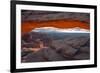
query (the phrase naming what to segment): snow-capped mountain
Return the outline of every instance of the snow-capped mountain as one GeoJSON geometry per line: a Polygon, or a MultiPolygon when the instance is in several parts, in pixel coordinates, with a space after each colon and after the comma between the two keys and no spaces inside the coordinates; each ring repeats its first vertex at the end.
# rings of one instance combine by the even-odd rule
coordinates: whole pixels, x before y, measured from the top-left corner
{"type": "Polygon", "coordinates": [[[65,29],[53,27],[39,27],[41,28],[36,28],[33,30],[31,31],[36,32],[46,32],[44,33],[48,32],[46,33],[51,32],[57,32],[70,33],[89,33],[89,30],[80,28],[79,27],[71,28],[66,28],[68,29],[63,28],[65,29]]]}

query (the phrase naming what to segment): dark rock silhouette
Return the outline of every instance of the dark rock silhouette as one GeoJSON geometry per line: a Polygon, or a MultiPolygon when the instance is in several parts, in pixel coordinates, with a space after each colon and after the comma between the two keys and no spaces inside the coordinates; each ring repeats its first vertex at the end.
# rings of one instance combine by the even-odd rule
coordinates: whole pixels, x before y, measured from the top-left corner
{"type": "Polygon", "coordinates": [[[90,48],[87,46],[83,47],[80,47],[80,51],[82,52],[89,53],[90,52],[90,48]]]}
{"type": "Polygon", "coordinates": [[[89,53],[84,53],[80,52],[72,58],[75,58],[73,59],[79,60],[83,60],[90,59],[90,57],[89,53]]]}
{"type": "Polygon", "coordinates": [[[45,48],[37,52],[28,54],[25,59],[27,60],[24,62],[36,62],[49,61],[55,61],[66,60],[64,57],[59,54],[54,50],[50,48],[45,48]]]}
{"type": "Polygon", "coordinates": [[[36,11],[26,10],[22,10],[22,21],[26,21],[30,20],[35,21],[46,21],[51,20],[64,19],[71,19],[78,20],[86,22],[89,22],[89,17],[90,17],[89,13],[81,13],[75,12],[77,13],[73,12],[62,12],[48,11],[36,11]]]}

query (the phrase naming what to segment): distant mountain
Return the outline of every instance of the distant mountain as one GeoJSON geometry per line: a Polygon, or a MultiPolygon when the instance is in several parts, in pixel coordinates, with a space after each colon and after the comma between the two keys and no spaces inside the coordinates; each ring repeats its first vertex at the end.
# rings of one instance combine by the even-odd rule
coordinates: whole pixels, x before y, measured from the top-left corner
{"type": "Polygon", "coordinates": [[[64,29],[53,27],[39,27],[41,28],[36,28],[33,30],[31,31],[36,32],[42,32],[47,33],[51,32],[55,33],[57,32],[60,33],[58,32],[62,33],[60,32],[65,33],[89,33],[89,30],[77,27],[73,28],[69,28],[65,29],[64,27],[64,29]]]}

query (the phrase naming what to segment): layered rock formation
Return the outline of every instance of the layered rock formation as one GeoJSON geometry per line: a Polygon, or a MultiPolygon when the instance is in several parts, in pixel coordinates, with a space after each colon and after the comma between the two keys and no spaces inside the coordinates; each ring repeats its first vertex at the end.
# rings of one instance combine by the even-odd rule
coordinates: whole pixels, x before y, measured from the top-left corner
{"type": "Polygon", "coordinates": [[[22,57],[20,58],[22,58],[22,62],[38,62],[53,61],[63,61],[67,60],[65,61],[70,60],[85,60],[90,59],[90,41],[89,36],[83,36],[75,37],[71,37],[67,36],[66,39],[64,36],[63,40],[61,37],[61,39],[57,39],[55,40],[51,38],[51,37],[46,34],[40,33],[36,33],[30,32],[32,33],[28,33],[22,36],[22,54],[21,52],[22,57]],[[42,48],[41,46],[42,43],[42,48]]]}

